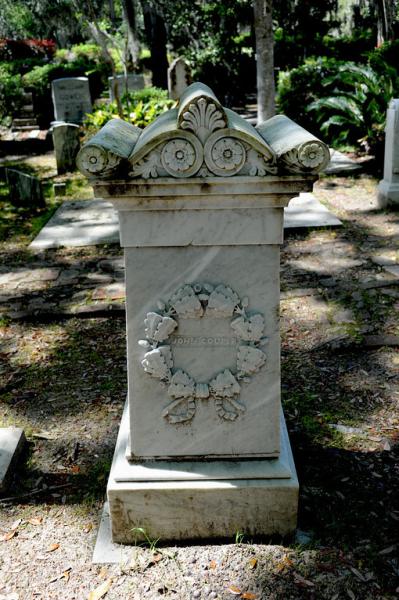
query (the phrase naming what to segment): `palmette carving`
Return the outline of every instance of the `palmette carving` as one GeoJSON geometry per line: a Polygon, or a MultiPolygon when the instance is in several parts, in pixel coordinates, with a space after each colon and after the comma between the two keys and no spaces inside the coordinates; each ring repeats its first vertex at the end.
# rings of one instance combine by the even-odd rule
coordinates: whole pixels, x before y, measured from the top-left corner
{"type": "Polygon", "coordinates": [[[251,376],[259,371],[266,362],[266,356],[258,346],[266,342],[263,332],[265,324],[264,317],[259,313],[247,314],[248,298],[240,299],[238,295],[231,287],[221,284],[214,286],[208,283],[195,283],[182,285],[166,302],[161,300],[157,301],[158,312],[150,311],[144,320],[146,339],[138,342],[146,351],[142,363],[144,370],[152,376],[167,384],[167,394],[173,398],[161,414],[170,424],[188,423],[195,417],[197,401],[213,398],[217,415],[224,420],[233,421],[246,411],[245,406],[238,400],[241,390],[240,381],[249,382],[251,376]],[[168,343],[170,337],[178,328],[179,318],[195,319],[210,318],[231,318],[230,325],[237,338],[237,349],[236,374],[226,367],[207,382],[198,382],[188,373],[174,365],[172,347],[168,343]]]}
{"type": "Polygon", "coordinates": [[[203,144],[214,130],[225,128],[227,124],[227,121],[224,113],[212,102],[205,98],[200,98],[189,106],[188,110],[183,113],[183,117],[180,126],[183,129],[190,130],[195,133],[203,144]]]}

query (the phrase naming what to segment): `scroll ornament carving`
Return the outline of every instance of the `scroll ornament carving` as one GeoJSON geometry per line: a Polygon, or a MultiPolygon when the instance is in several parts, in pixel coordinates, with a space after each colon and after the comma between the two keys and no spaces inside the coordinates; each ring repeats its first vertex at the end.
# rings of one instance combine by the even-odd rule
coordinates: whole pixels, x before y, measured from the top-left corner
{"type": "Polygon", "coordinates": [[[251,376],[258,372],[266,362],[266,354],[259,348],[268,341],[263,335],[265,323],[264,318],[260,313],[247,314],[249,302],[248,298],[241,299],[233,289],[223,284],[215,286],[205,283],[195,283],[182,285],[171,297],[167,303],[160,300],[157,306],[158,312],[149,312],[144,320],[146,339],[139,340],[139,344],[146,350],[142,363],[143,370],[167,386],[167,394],[173,399],[163,411],[162,415],[170,424],[189,422],[195,417],[197,400],[213,397],[217,414],[222,420],[233,421],[245,411],[245,406],[238,400],[241,390],[240,381],[249,382],[251,376]],[[231,319],[230,325],[237,338],[236,370],[233,372],[226,368],[222,370],[208,382],[198,382],[186,372],[175,365],[172,348],[169,344],[171,335],[178,330],[179,318],[199,319],[208,317],[231,319]]]}
{"type": "Polygon", "coordinates": [[[82,148],[77,157],[77,166],[87,177],[107,177],[117,169],[121,161],[121,158],[112,152],[106,150],[99,145],[89,144],[82,148]]]}
{"type": "Polygon", "coordinates": [[[328,148],[322,142],[312,142],[314,141],[304,143],[299,146],[290,150],[281,156],[281,160],[287,169],[292,172],[302,172],[305,170],[318,172],[327,165],[330,159],[328,148]]]}

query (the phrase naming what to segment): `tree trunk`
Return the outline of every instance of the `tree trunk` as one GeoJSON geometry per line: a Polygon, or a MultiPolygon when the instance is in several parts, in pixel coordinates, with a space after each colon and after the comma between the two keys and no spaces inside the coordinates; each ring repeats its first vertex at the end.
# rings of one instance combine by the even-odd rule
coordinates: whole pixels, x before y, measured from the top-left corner
{"type": "Polygon", "coordinates": [[[162,17],[156,9],[156,3],[149,2],[148,0],[142,0],[142,4],[144,19],[144,24],[147,41],[151,53],[150,66],[152,73],[152,85],[160,88],[167,89],[167,74],[168,64],[166,46],[166,30],[164,21],[162,17]]]}
{"type": "Polygon", "coordinates": [[[124,18],[127,28],[127,61],[128,71],[134,71],[136,68],[138,63],[140,52],[140,45],[138,40],[137,29],[136,8],[134,4],[135,0],[122,0],[123,12],[124,18]]]}
{"type": "Polygon", "coordinates": [[[393,25],[395,18],[395,9],[396,0],[375,0],[375,4],[377,16],[377,47],[381,46],[384,42],[393,41],[394,37],[393,25]]]}
{"type": "Polygon", "coordinates": [[[272,0],[254,0],[254,25],[256,45],[257,69],[257,91],[258,113],[258,124],[271,117],[275,114],[275,93],[274,70],[274,38],[272,18],[272,0]]]}

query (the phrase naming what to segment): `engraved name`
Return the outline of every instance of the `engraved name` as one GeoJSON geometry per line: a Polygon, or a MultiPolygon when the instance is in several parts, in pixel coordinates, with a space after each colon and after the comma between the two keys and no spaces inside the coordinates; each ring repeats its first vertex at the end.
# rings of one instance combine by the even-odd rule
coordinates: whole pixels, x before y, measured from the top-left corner
{"type": "Polygon", "coordinates": [[[219,336],[220,337],[206,336],[181,336],[178,335],[170,337],[170,341],[171,345],[178,346],[188,346],[201,347],[208,346],[229,347],[236,346],[237,342],[237,338],[233,337],[219,336]]]}

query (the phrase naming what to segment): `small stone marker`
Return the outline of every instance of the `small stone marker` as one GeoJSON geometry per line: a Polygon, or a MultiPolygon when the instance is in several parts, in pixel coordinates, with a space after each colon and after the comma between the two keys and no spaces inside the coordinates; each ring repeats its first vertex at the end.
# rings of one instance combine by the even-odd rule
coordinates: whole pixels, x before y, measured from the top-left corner
{"type": "Polygon", "coordinates": [[[57,168],[57,173],[62,174],[68,172],[73,172],[76,168],[76,157],[80,148],[79,135],[79,126],[71,123],[54,125],[52,132],[57,168]]]}
{"type": "Polygon", "coordinates": [[[392,99],[387,110],[387,117],[385,131],[384,179],[380,181],[377,191],[379,204],[382,208],[391,205],[399,205],[399,99],[392,99]]]}
{"type": "Polygon", "coordinates": [[[328,147],[282,114],[254,128],[240,116],[222,106],[209,87],[199,83],[189,86],[180,98],[179,107],[162,115],[140,134],[134,126],[108,125],[81,148],[76,164],[93,184],[95,196],[111,201],[119,212],[121,244],[125,252],[128,377],[128,403],[123,416],[107,489],[113,542],[135,543],[138,528],[143,528],[147,536],[164,540],[234,536],[238,528],[250,535],[288,534],[296,528],[298,483],[280,401],[279,256],[283,235],[283,209],[298,193],[311,191],[318,174],[329,162],[328,147]]]}
{"type": "Polygon", "coordinates": [[[137,91],[142,89],[145,87],[145,83],[143,74],[137,74],[129,73],[126,78],[124,75],[118,75],[114,78],[115,77],[108,77],[109,86],[109,90],[111,102],[115,100],[114,87],[115,80],[117,83],[119,96],[122,97],[126,92],[126,86],[128,92],[137,91]]]}
{"type": "Polygon", "coordinates": [[[65,196],[66,194],[66,183],[54,183],[53,186],[54,196],[58,197],[65,196]]]}
{"type": "Polygon", "coordinates": [[[178,57],[173,61],[168,69],[168,89],[170,98],[176,100],[180,98],[180,97],[191,82],[191,72],[189,67],[182,57],[178,57]]]}
{"type": "Polygon", "coordinates": [[[70,77],[57,79],[52,82],[52,95],[54,110],[55,120],[78,124],[82,123],[87,113],[92,113],[92,105],[88,77],[70,77]]]}
{"type": "Polygon", "coordinates": [[[38,178],[32,176],[21,172],[15,169],[6,168],[6,180],[10,190],[10,202],[16,206],[33,206],[41,207],[45,205],[41,183],[38,178]]]}
{"type": "Polygon", "coordinates": [[[23,448],[26,441],[23,429],[19,428],[10,427],[8,428],[0,428],[0,494],[4,493],[7,489],[8,484],[12,474],[12,470],[23,448]]]}

